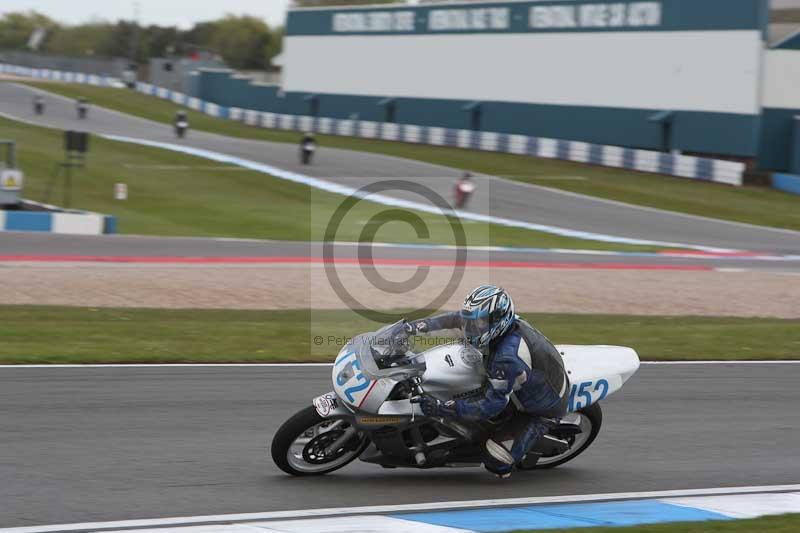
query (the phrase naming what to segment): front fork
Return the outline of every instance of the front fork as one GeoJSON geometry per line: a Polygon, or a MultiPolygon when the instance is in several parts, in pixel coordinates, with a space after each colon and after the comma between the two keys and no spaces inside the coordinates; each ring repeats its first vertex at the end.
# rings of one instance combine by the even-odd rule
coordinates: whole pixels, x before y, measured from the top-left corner
{"type": "MultiPolygon", "coordinates": [[[[353,414],[344,405],[333,391],[317,397],[313,399],[312,404],[320,417],[325,419],[338,418],[330,427],[329,430],[334,430],[344,422],[348,418],[352,418],[353,414]]],[[[344,433],[324,449],[326,454],[331,454],[342,447],[345,443],[355,436],[358,432],[353,421],[351,421],[349,427],[345,428],[344,433]]]]}
{"type": "MultiPolygon", "coordinates": [[[[325,455],[331,455],[341,448],[342,446],[358,433],[357,429],[352,424],[344,430],[343,434],[339,437],[325,449],[325,455]]],[[[338,420],[331,426],[329,430],[334,430],[344,422],[344,420],[338,420]]]]}

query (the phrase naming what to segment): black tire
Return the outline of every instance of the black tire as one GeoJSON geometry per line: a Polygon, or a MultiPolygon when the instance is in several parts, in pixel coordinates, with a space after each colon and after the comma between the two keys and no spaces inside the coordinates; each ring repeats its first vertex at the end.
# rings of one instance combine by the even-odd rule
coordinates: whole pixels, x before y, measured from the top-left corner
{"type": "Polygon", "coordinates": [[[369,441],[365,437],[360,437],[363,442],[359,443],[357,451],[347,460],[327,469],[323,469],[312,472],[308,472],[296,469],[289,461],[288,454],[291,446],[297,438],[310,428],[324,421],[313,406],[308,406],[291,417],[280,427],[273,438],[271,446],[271,453],[273,461],[282,471],[295,476],[302,476],[323,475],[342,468],[357,458],[367,446],[369,441]]]}
{"type": "Polygon", "coordinates": [[[603,419],[602,410],[599,403],[595,403],[583,409],[577,411],[585,416],[591,421],[592,427],[590,434],[587,440],[574,452],[560,460],[549,464],[536,464],[535,469],[547,469],[554,468],[572,460],[578,456],[590,446],[598,435],[601,428],[603,419]]]}

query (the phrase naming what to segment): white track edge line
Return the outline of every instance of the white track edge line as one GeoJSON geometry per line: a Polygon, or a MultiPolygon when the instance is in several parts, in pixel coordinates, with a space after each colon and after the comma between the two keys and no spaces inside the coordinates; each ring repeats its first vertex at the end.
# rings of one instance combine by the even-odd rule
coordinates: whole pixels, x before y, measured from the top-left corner
{"type": "Polygon", "coordinates": [[[570,503],[675,497],[764,493],[775,492],[791,492],[800,490],[800,485],[775,485],[771,486],[757,486],[670,490],[660,491],[593,494],[506,499],[439,502],[411,504],[337,508],[217,515],[97,522],[41,526],[28,526],[0,529],[0,533],[45,533],[143,528],[246,521],[260,521],[370,514],[452,510],[531,505],[555,503],[570,503]]]}

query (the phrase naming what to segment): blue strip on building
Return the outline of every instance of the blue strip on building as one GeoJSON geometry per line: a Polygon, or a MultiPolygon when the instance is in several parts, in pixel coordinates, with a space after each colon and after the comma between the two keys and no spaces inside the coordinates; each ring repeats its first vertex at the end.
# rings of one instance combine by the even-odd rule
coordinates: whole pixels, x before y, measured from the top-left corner
{"type": "Polygon", "coordinates": [[[785,174],[772,174],[772,186],[777,189],[788,193],[800,195],[800,176],[785,174]]]}

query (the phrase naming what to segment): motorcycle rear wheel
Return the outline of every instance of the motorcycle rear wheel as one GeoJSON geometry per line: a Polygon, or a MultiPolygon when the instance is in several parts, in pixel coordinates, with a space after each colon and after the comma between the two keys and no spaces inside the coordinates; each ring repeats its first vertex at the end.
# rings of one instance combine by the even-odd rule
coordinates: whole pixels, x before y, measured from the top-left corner
{"type": "Polygon", "coordinates": [[[273,461],[282,471],[295,476],[323,475],[342,468],[357,458],[367,446],[369,441],[363,435],[357,434],[344,444],[329,457],[324,456],[323,449],[337,438],[347,426],[347,422],[322,418],[313,406],[309,406],[294,415],[281,426],[272,440],[271,453],[273,461]]]}

